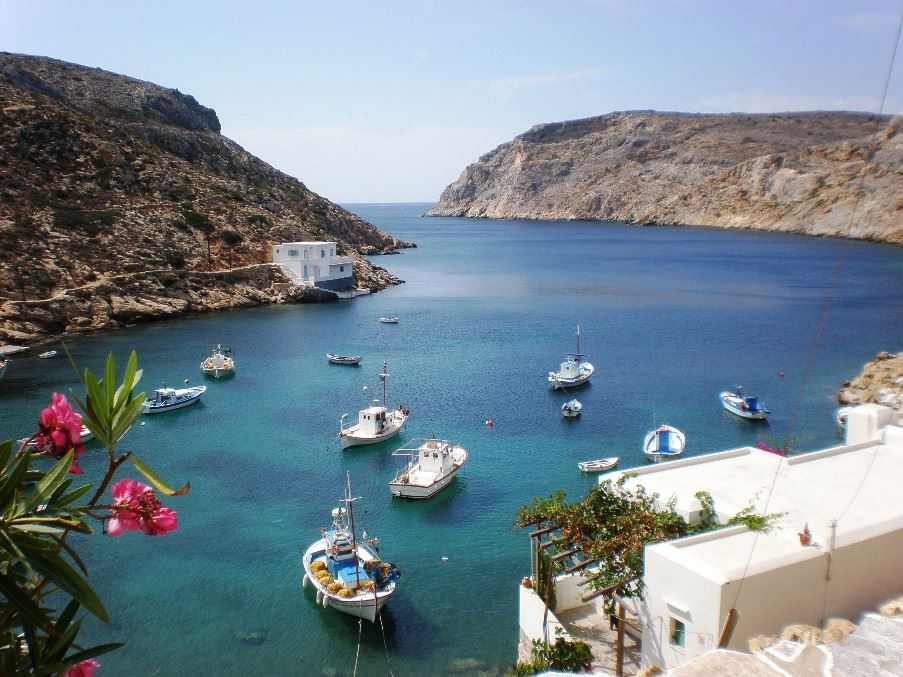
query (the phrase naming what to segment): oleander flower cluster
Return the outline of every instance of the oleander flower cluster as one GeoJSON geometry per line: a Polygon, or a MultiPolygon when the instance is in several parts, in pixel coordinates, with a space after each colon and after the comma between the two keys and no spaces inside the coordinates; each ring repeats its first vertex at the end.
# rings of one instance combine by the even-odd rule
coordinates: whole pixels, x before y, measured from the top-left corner
{"type": "Polygon", "coordinates": [[[34,438],[36,449],[47,449],[48,453],[58,459],[66,455],[70,450],[74,452],[74,458],[69,471],[74,474],[83,474],[76,459],[84,450],[81,440],[82,423],[80,415],[75,412],[63,394],[53,393],[51,406],[43,409],[38,419],[39,431],[34,438]]]}
{"type": "Polygon", "coordinates": [[[114,502],[111,507],[111,517],[108,522],[106,531],[109,535],[118,536],[127,531],[142,531],[148,535],[160,535],[176,529],[178,525],[176,512],[162,505],[150,486],[126,478],[114,483],[111,490],[114,502]]]}

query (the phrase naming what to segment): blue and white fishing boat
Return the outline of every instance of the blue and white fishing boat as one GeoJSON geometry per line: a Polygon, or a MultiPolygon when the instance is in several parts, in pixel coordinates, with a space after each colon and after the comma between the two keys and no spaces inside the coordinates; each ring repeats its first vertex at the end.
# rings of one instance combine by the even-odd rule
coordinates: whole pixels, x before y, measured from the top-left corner
{"type": "Polygon", "coordinates": [[[737,386],[736,393],[727,391],[720,392],[719,397],[723,406],[727,411],[743,418],[754,420],[765,420],[770,412],[759,399],[758,397],[744,395],[742,386],[737,386]]]}
{"type": "Polygon", "coordinates": [[[383,562],[379,557],[375,539],[358,540],[355,532],[353,504],[358,499],[351,496],[350,475],[346,479],[345,496],[341,501],[342,505],[332,510],[332,526],[328,529],[321,529],[321,537],[310,545],[303,554],[301,560],[303,570],[302,587],[312,585],[316,591],[316,601],[324,607],[330,606],[341,612],[374,622],[380,610],[394,594],[400,573],[394,564],[383,562]]]}
{"type": "Polygon", "coordinates": [[[206,390],[206,386],[197,386],[180,389],[168,388],[164,382],[163,387],[155,390],[153,397],[145,399],[143,413],[147,414],[158,413],[182,408],[198,402],[201,396],[206,390]]]}
{"type": "Polygon", "coordinates": [[[648,459],[656,462],[669,458],[676,457],[683,453],[685,447],[686,439],[683,432],[669,425],[662,425],[649,432],[644,439],[643,450],[648,459]]]}
{"type": "Polygon", "coordinates": [[[552,388],[557,390],[581,386],[587,383],[593,374],[594,366],[583,358],[586,356],[580,353],[580,329],[578,324],[576,333],[577,341],[577,348],[575,353],[566,355],[565,360],[561,364],[558,372],[549,372],[548,381],[552,388]]]}

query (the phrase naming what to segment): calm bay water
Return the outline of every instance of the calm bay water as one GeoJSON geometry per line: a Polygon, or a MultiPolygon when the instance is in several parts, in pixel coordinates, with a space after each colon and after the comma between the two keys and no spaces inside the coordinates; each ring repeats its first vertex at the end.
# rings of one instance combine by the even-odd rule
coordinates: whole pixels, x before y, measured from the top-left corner
{"type": "MultiPolygon", "coordinates": [[[[408,282],[373,296],[332,304],[261,308],[140,326],[71,342],[78,363],[98,369],[110,350],[124,363],[130,349],[138,350],[146,391],[161,382],[203,381],[197,365],[215,343],[233,346],[239,371],[235,379],[211,382],[200,406],[145,419],[130,432],[125,444],[172,483],[192,482],[190,495],[168,501],[179,513],[180,529],[162,538],[96,536],[84,542],[91,578],[111,612],[112,625],[88,624],[85,640],[127,642],[124,648],[101,658],[102,675],[267,674],[351,675],[358,643],[358,620],[316,606],[311,591],[300,590],[299,554],[327,524],[347,471],[351,472],[358,524],[381,539],[382,555],[403,570],[398,592],[378,625],[362,627],[358,675],[495,674],[513,662],[517,643],[516,582],[530,570],[528,538],[511,527],[518,505],[562,487],[576,499],[594,482],[576,469],[577,461],[618,454],[622,468],[644,463],[640,443],[654,421],[674,424],[687,434],[687,456],[775,439],[806,451],[839,442],[832,417],[834,391],[880,350],[899,351],[903,337],[903,249],[850,241],[826,323],[812,352],[842,241],[770,234],[682,228],[636,228],[619,224],[420,219],[428,205],[350,205],[351,210],[419,248],[374,260],[408,282]],[[452,486],[428,502],[392,501],[387,484],[399,464],[390,454],[402,441],[434,434],[468,447],[472,459],[452,486]],[[406,433],[388,444],[341,451],[335,438],[341,413],[355,414],[375,390],[383,358],[389,362],[389,405],[402,402],[413,412],[406,433]],[[558,410],[568,395],[548,392],[545,376],[572,349],[578,322],[584,351],[598,369],[592,383],[577,395],[584,405],[583,418],[565,422],[558,410]],[[765,426],[742,421],[722,411],[716,393],[742,383],[774,412],[765,426]],[[360,353],[364,359],[359,369],[326,364],[325,352],[360,353]],[[378,324],[380,315],[398,315],[399,325],[378,324]]],[[[0,423],[5,437],[23,437],[52,393],[75,386],[71,368],[59,358],[14,360],[0,384],[0,423]]],[[[101,451],[93,445],[81,462],[95,480],[101,451]]]]}

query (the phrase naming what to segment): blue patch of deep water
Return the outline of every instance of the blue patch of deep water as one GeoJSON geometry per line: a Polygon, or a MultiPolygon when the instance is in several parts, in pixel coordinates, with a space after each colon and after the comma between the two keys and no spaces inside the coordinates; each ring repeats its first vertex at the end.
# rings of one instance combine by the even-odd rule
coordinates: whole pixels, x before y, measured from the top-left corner
{"type": "MultiPolygon", "coordinates": [[[[577,499],[594,481],[576,470],[577,461],[619,455],[622,468],[643,463],[641,441],[656,420],[678,426],[687,436],[687,456],[773,439],[807,451],[839,442],[832,416],[836,388],[880,350],[898,351],[903,337],[903,249],[883,245],[763,233],[683,228],[642,228],[610,223],[501,221],[419,218],[429,205],[351,205],[351,209],[394,235],[417,243],[419,248],[372,260],[406,280],[406,284],[350,302],[251,309],[141,326],[76,340],[69,344],[79,364],[98,370],[108,350],[123,360],[135,348],[144,369],[143,389],[190,380],[209,385],[200,406],[142,419],[125,444],[172,483],[192,482],[191,494],[167,502],[179,512],[180,530],[158,539],[134,534],[83,539],[91,578],[112,614],[110,627],[88,621],[84,640],[127,642],[124,648],[100,658],[104,674],[351,675],[358,641],[358,621],[315,605],[311,591],[301,592],[300,554],[319,534],[342,492],[344,473],[351,472],[358,526],[379,537],[383,556],[402,570],[397,593],[384,613],[384,628],[363,623],[358,675],[447,674],[453,665],[468,666],[461,674],[501,671],[516,658],[518,580],[530,571],[527,536],[511,527],[518,506],[562,487],[577,499]],[[426,503],[392,500],[387,486],[399,465],[390,453],[405,440],[434,433],[467,447],[472,459],[450,487],[426,503]],[[341,413],[355,414],[375,392],[383,358],[389,362],[389,404],[402,402],[412,410],[407,431],[390,443],[341,451],[335,439],[341,413]],[[549,393],[545,376],[572,349],[578,322],[584,351],[598,370],[590,385],[576,393],[585,408],[580,420],[563,421],[559,405],[574,394],[549,393]],[[774,412],[766,425],[741,420],[722,411],[716,394],[742,383],[774,412]],[[203,381],[198,365],[216,343],[234,347],[238,373],[232,380],[203,381]],[[840,249],[847,249],[826,323],[818,329],[840,249]],[[362,367],[328,365],[326,352],[363,355],[362,367]],[[399,316],[399,325],[378,324],[382,315],[399,316]]],[[[14,360],[0,384],[0,424],[6,437],[23,437],[52,393],[75,386],[70,367],[61,358],[14,360]]],[[[82,462],[89,479],[96,479],[102,451],[94,445],[82,462]]]]}

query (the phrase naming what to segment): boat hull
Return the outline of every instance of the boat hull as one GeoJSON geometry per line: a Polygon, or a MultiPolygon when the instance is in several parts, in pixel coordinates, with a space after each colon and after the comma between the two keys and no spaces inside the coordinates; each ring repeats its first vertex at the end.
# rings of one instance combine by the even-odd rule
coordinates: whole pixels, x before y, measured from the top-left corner
{"type": "Polygon", "coordinates": [[[382,432],[372,436],[366,435],[360,435],[355,432],[357,426],[353,426],[344,430],[340,434],[341,448],[345,449],[350,447],[367,445],[379,443],[392,438],[396,435],[404,428],[407,416],[403,414],[399,416],[393,417],[392,421],[386,425],[382,432]]]}
{"type": "Polygon", "coordinates": [[[571,378],[561,377],[560,373],[550,372],[548,378],[550,386],[553,390],[562,390],[584,386],[588,383],[594,372],[594,368],[592,364],[587,362],[581,363],[582,371],[578,376],[571,378]]]}
{"type": "Polygon", "coordinates": [[[302,569],[305,574],[302,584],[306,586],[311,585],[317,593],[317,601],[322,604],[322,600],[326,600],[326,605],[342,613],[374,622],[380,610],[394,593],[395,587],[394,582],[385,590],[361,592],[354,597],[344,598],[329,592],[326,586],[316,579],[311,570],[311,564],[316,559],[321,559],[325,553],[326,543],[324,539],[320,539],[310,546],[302,557],[302,569]]]}
{"type": "Polygon", "coordinates": [[[235,376],[235,368],[206,368],[202,366],[202,371],[205,376],[216,378],[235,376]]]}
{"type": "Polygon", "coordinates": [[[152,400],[146,400],[143,409],[143,413],[148,414],[155,414],[175,410],[189,406],[199,401],[201,396],[206,390],[206,386],[201,386],[191,389],[194,391],[192,395],[183,399],[177,401],[160,404],[154,404],[152,400]]]}
{"type": "Polygon", "coordinates": [[[361,356],[342,356],[327,354],[328,361],[333,364],[353,366],[358,365],[361,361],[361,356]]]}
{"type": "Polygon", "coordinates": [[[614,458],[602,459],[591,461],[582,462],[578,463],[578,468],[584,472],[602,472],[615,468],[619,459],[615,456],[614,458]]]}
{"type": "Polygon", "coordinates": [[[458,466],[442,478],[428,486],[405,483],[398,481],[394,481],[390,482],[390,491],[394,497],[417,499],[426,499],[430,498],[449,485],[463,466],[458,466]]]}
{"type": "Polygon", "coordinates": [[[662,426],[647,434],[644,441],[643,450],[647,458],[654,462],[658,462],[680,456],[684,451],[686,440],[684,433],[670,426],[662,426]],[[662,439],[666,440],[664,449],[661,443],[662,439]]]}
{"type": "Polygon", "coordinates": [[[725,392],[720,393],[719,397],[725,410],[733,414],[748,420],[766,420],[768,412],[764,409],[751,410],[743,408],[743,398],[739,397],[733,393],[725,392]]]}

